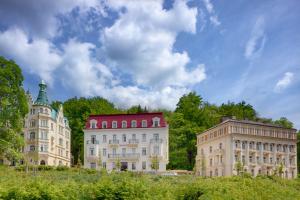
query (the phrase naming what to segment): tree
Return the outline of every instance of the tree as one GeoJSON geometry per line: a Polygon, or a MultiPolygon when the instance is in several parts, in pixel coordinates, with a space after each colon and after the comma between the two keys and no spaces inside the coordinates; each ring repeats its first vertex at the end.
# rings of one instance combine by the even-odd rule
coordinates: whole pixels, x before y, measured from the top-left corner
{"type": "Polygon", "coordinates": [[[241,161],[237,161],[239,162],[236,162],[235,167],[236,172],[237,170],[237,175],[243,175],[244,169],[244,165],[241,161]]]}
{"type": "Polygon", "coordinates": [[[24,90],[22,86],[23,81],[23,77],[22,72],[20,68],[17,64],[10,60],[0,57],[0,157],[4,157],[10,160],[15,160],[21,158],[20,150],[24,143],[23,137],[21,133],[23,126],[23,120],[25,116],[28,112],[28,104],[26,96],[24,90]]]}
{"type": "Polygon", "coordinates": [[[151,169],[154,170],[155,170],[156,174],[159,168],[159,160],[157,155],[154,156],[152,156],[151,159],[151,169]]]}
{"type": "Polygon", "coordinates": [[[282,117],[278,120],[274,121],[274,125],[275,124],[279,125],[285,128],[293,128],[293,123],[288,120],[287,118],[283,117],[282,117]]]}
{"type": "Polygon", "coordinates": [[[201,105],[202,105],[202,98],[194,92],[190,92],[189,94],[185,95],[184,95],[180,98],[176,108],[175,112],[180,113],[182,113],[184,117],[184,119],[192,121],[195,121],[197,118],[199,114],[199,110],[201,105]]]}

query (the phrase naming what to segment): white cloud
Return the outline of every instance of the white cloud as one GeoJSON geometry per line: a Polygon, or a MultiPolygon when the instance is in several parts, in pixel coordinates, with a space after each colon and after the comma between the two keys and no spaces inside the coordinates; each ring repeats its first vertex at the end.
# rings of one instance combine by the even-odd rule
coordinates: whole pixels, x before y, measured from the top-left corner
{"type": "Polygon", "coordinates": [[[20,0],[2,0],[0,8],[0,16],[1,20],[0,24],[7,26],[13,25],[23,30],[27,34],[35,36],[44,37],[52,37],[58,34],[58,30],[60,23],[56,16],[60,15],[65,14],[71,11],[75,8],[79,8],[83,12],[87,10],[92,7],[100,12],[104,14],[102,5],[100,1],[94,0],[61,0],[57,1],[41,0],[38,1],[34,0],[18,1],[20,0]]]}
{"type": "Polygon", "coordinates": [[[127,2],[121,1],[112,1],[110,7],[120,12],[120,16],[112,26],[104,29],[101,39],[103,46],[103,51],[114,65],[117,69],[130,74],[138,85],[159,88],[169,86],[184,86],[197,83],[203,80],[205,76],[204,66],[202,65],[190,70],[186,67],[190,60],[187,52],[174,52],[173,46],[176,40],[178,33],[183,31],[195,33],[196,29],[196,23],[197,9],[188,7],[184,1],[175,1],[172,9],[168,10],[163,9],[162,1],[131,1],[127,2]],[[127,10],[124,13],[123,9],[127,10]]]}
{"type": "Polygon", "coordinates": [[[294,76],[295,75],[291,72],[286,72],[282,78],[277,82],[274,88],[275,93],[276,92],[280,92],[286,88],[292,83],[294,76]]]}
{"type": "MultiPolygon", "coordinates": [[[[196,33],[197,9],[188,7],[185,1],[179,0],[174,3],[173,9],[165,10],[162,6],[163,1],[148,1],[144,2],[136,1],[108,1],[110,8],[118,12],[119,16],[112,26],[103,30],[102,39],[104,59],[107,55],[106,63],[110,63],[109,67],[98,60],[96,52],[98,48],[95,44],[79,41],[75,38],[71,39],[59,46],[55,46],[51,39],[58,26],[54,25],[49,29],[42,30],[33,34],[27,31],[33,28],[33,32],[39,30],[39,25],[34,28],[26,25],[31,21],[21,22],[0,33],[0,54],[17,62],[24,71],[38,76],[46,81],[51,87],[55,80],[58,85],[62,84],[67,89],[78,95],[87,96],[99,95],[112,101],[119,106],[126,107],[137,104],[154,108],[160,107],[173,109],[181,96],[189,91],[189,87],[200,82],[206,78],[204,63],[193,67],[186,67],[190,60],[187,52],[176,52],[173,47],[178,34],[183,31],[191,33],[196,33]],[[131,76],[133,83],[124,85],[119,75],[131,76]]],[[[47,15],[44,24],[54,19],[52,13],[66,12],[76,5],[65,0],[61,6],[68,10],[51,11],[52,14],[47,15]],[[67,2],[68,6],[63,4],[67,2]]]]}
{"type": "Polygon", "coordinates": [[[264,17],[260,16],[261,17],[258,17],[253,28],[250,38],[247,43],[245,48],[245,52],[244,54],[247,59],[249,59],[257,57],[261,54],[266,40],[265,31],[264,32],[265,26],[265,22],[264,17]]]}
{"type": "Polygon", "coordinates": [[[60,65],[61,61],[60,53],[48,40],[42,39],[37,39],[30,41],[25,33],[21,30],[17,28],[12,28],[4,32],[0,32],[0,54],[5,56],[10,59],[14,59],[18,63],[22,63],[22,67],[29,73],[39,75],[42,79],[46,80],[50,84],[54,83],[53,82],[52,72],[60,65]]]}
{"type": "Polygon", "coordinates": [[[221,22],[220,22],[216,13],[214,9],[214,7],[210,0],[203,0],[205,7],[207,11],[210,16],[209,18],[211,23],[216,26],[222,25],[221,24],[221,22]]]}

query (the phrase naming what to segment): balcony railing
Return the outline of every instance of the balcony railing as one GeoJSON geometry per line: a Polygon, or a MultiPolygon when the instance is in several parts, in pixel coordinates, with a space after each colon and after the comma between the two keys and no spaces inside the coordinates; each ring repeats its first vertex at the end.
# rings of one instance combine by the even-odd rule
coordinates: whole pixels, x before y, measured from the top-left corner
{"type": "Polygon", "coordinates": [[[108,158],[115,159],[138,159],[140,155],[139,153],[123,153],[121,154],[108,154],[108,158]]]}
{"type": "Polygon", "coordinates": [[[129,139],[129,144],[138,144],[139,142],[139,140],[135,139],[129,139]]]}
{"type": "Polygon", "coordinates": [[[161,139],[152,139],[151,138],[150,143],[162,143],[164,141],[161,139]]]}
{"type": "Polygon", "coordinates": [[[109,140],[109,144],[119,144],[119,140],[109,140]]]}
{"type": "Polygon", "coordinates": [[[87,140],[86,144],[99,144],[99,140],[87,140]]]}

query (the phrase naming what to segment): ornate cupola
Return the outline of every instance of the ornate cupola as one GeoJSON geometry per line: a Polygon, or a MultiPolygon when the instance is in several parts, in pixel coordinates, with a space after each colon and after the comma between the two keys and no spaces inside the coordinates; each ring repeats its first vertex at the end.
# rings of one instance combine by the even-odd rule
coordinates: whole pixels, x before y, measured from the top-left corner
{"type": "Polygon", "coordinates": [[[39,88],[39,93],[36,101],[35,102],[36,105],[45,105],[49,106],[49,103],[46,90],[47,86],[44,81],[43,79],[39,85],[40,89],[39,88]]]}

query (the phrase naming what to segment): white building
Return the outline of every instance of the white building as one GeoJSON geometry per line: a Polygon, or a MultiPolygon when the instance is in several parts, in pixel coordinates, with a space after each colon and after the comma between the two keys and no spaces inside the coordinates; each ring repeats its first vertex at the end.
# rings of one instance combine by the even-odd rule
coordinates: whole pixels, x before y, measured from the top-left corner
{"type": "Polygon", "coordinates": [[[221,123],[205,131],[197,136],[196,174],[203,176],[230,176],[238,173],[237,163],[247,172],[256,177],[258,174],[271,175],[280,168],[279,166],[283,165],[283,172],[282,176],[286,178],[295,178],[297,175],[297,149],[296,145],[297,139],[295,129],[289,129],[274,125],[244,120],[227,119],[221,123]]]}
{"type": "Polygon", "coordinates": [[[49,104],[47,95],[46,91],[47,85],[42,81],[39,85],[40,88],[38,96],[36,101],[33,101],[29,92],[27,93],[29,104],[29,112],[25,119],[24,127],[23,131],[25,142],[25,146],[23,150],[25,156],[26,161],[33,164],[57,166],[59,165],[70,166],[71,155],[70,150],[71,140],[71,132],[68,124],[68,120],[64,116],[63,109],[61,105],[58,110],[53,109],[49,104]]]}
{"type": "Polygon", "coordinates": [[[153,171],[154,162],[158,172],[165,171],[169,156],[168,153],[168,126],[163,117],[163,113],[144,113],[142,114],[123,114],[101,115],[91,115],[88,119],[84,133],[84,164],[85,168],[89,168],[98,169],[102,167],[107,169],[109,171],[119,168],[122,170],[139,171],[153,171]]]}

